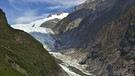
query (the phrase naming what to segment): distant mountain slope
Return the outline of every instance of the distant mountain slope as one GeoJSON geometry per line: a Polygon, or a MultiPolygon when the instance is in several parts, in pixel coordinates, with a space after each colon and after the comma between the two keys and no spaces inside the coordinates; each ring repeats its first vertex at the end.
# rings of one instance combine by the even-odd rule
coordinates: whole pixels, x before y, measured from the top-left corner
{"type": "Polygon", "coordinates": [[[67,48],[72,48],[86,46],[89,40],[90,42],[100,28],[114,19],[119,17],[120,16],[124,13],[128,11],[131,7],[135,5],[135,1],[133,0],[87,0],[86,2],[78,6],[65,18],[58,23],[53,29],[56,34],[57,32],[59,38],[58,38],[61,43],[61,44],[65,44],[58,49],[67,48]]]}
{"type": "Polygon", "coordinates": [[[55,61],[55,59],[50,55],[49,54],[43,47],[39,42],[29,35],[22,31],[13,29],[8,25],[4,12],[0,9],[0,76],[64,76],[64,73],[62,73],[61,69],[55,61]]]}

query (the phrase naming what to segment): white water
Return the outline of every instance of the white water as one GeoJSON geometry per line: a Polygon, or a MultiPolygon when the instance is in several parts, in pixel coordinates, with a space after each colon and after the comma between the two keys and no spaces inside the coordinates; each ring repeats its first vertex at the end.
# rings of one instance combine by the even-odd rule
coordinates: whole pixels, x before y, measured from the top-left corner
{"type": "Polygon", "coordinates": [[[77,74],[69,69],[69,68],[62,64],[59,64],[62,68],[64,70],[68,73],[69,76],[82,76],[78,74],[77,74]]]}

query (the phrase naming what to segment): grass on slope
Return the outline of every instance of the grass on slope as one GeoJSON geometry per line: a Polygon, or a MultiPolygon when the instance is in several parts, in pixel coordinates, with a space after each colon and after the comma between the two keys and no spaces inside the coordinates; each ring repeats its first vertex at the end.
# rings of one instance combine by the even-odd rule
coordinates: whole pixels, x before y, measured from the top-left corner
{"type": "Polygon", "coordinates": [[[57,76],[57,74],[60,70],[59,71],[59,67],[52,56],[43,48],[42,44],[41,44],[36,40],[32,37],[26,33],[22,31],[13,29],[5,22],[4,17],[1,12],[0,14],[0,76],[53,76],[51,75],[57,76]]]}

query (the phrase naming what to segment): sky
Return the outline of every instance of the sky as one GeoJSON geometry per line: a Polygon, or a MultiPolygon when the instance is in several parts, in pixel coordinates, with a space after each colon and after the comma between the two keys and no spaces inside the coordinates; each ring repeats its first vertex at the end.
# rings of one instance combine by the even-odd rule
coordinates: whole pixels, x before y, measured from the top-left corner
{"type": "Polygon", "coordinates": [[[3,10],[6,14],[7,20],[8,18],[8,23],[11,24],[18,24],[27,23],[40,19],[44,18],[49,14],[55,12],[69,12],[76,6],[86,1],[87,0],[0,0],[0,8],[3,9],[3,10]]]}

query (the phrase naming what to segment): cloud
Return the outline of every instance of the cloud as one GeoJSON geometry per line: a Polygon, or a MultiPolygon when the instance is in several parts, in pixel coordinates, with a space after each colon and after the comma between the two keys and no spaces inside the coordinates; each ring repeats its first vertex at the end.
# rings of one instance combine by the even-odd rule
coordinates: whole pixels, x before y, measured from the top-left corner
{"type": "Polygon", "coordinates": [[[17,18],[17,20],[16,18],[14,22],[18,24],[19,23],[28,23],[45,17],[49,14],[48,13],[40,15],[40,16],[37,15],[37,11],[35,10],[28,10],[26,11],[25,11],[23,16],[17,18]]]}
{"type": "Polygon", "coordinates": [[[15,9],[20,11],[21,9],[17,7],[14,3],[16,0],[9,0],[9,2],[12,8],[13,7],[15,9]]]}
{"type": "Polygon", "coordinates": [[[69,5],[70,2],[70,5],[76,5],[77,3],[77,5],[84,2],[85,1],[87,0],[7,0],[10,2],[45,2],[50,3],[51,2],[53,4],[58,3],[66,5],[69,5]]]}
{"type": "Polygon", "coordinates": [[[53,12],[57,11],[56,12],[65,10],[72,7],[80,4],[86,1],[87,0],[8,0],[12,8],[16,9],[14,10],[21,16],[16,17],[12,22],[13,23],[28,23],[44,17],[46,16],[42,16],[42,14],[46,14],[47,15],[49,13],[53,12]]]}
{"type": "Polygon", "coordinates": [[[75,6],[82,3],[86,1],[87,0],[10,0],[8,1],[12,4],[13,7],[18,8],[14,6],[13,6],[15,3],[19,3],[17,4],[22,3],[20,4],[25,3],[43,3],[48,4],[57,5],[53,7],[53,6],[49,8],[52,9],[65,8],[65,9],[69,8],[73,6],[75,6]]]}
{"type": "Polygon", "coordinates": [[[51,10],[58,9],[62,8],[63,10],[63,7],[59,5],[55,5],[57,6],[51,6],[46,9],[49,9],[51,10]]]}

